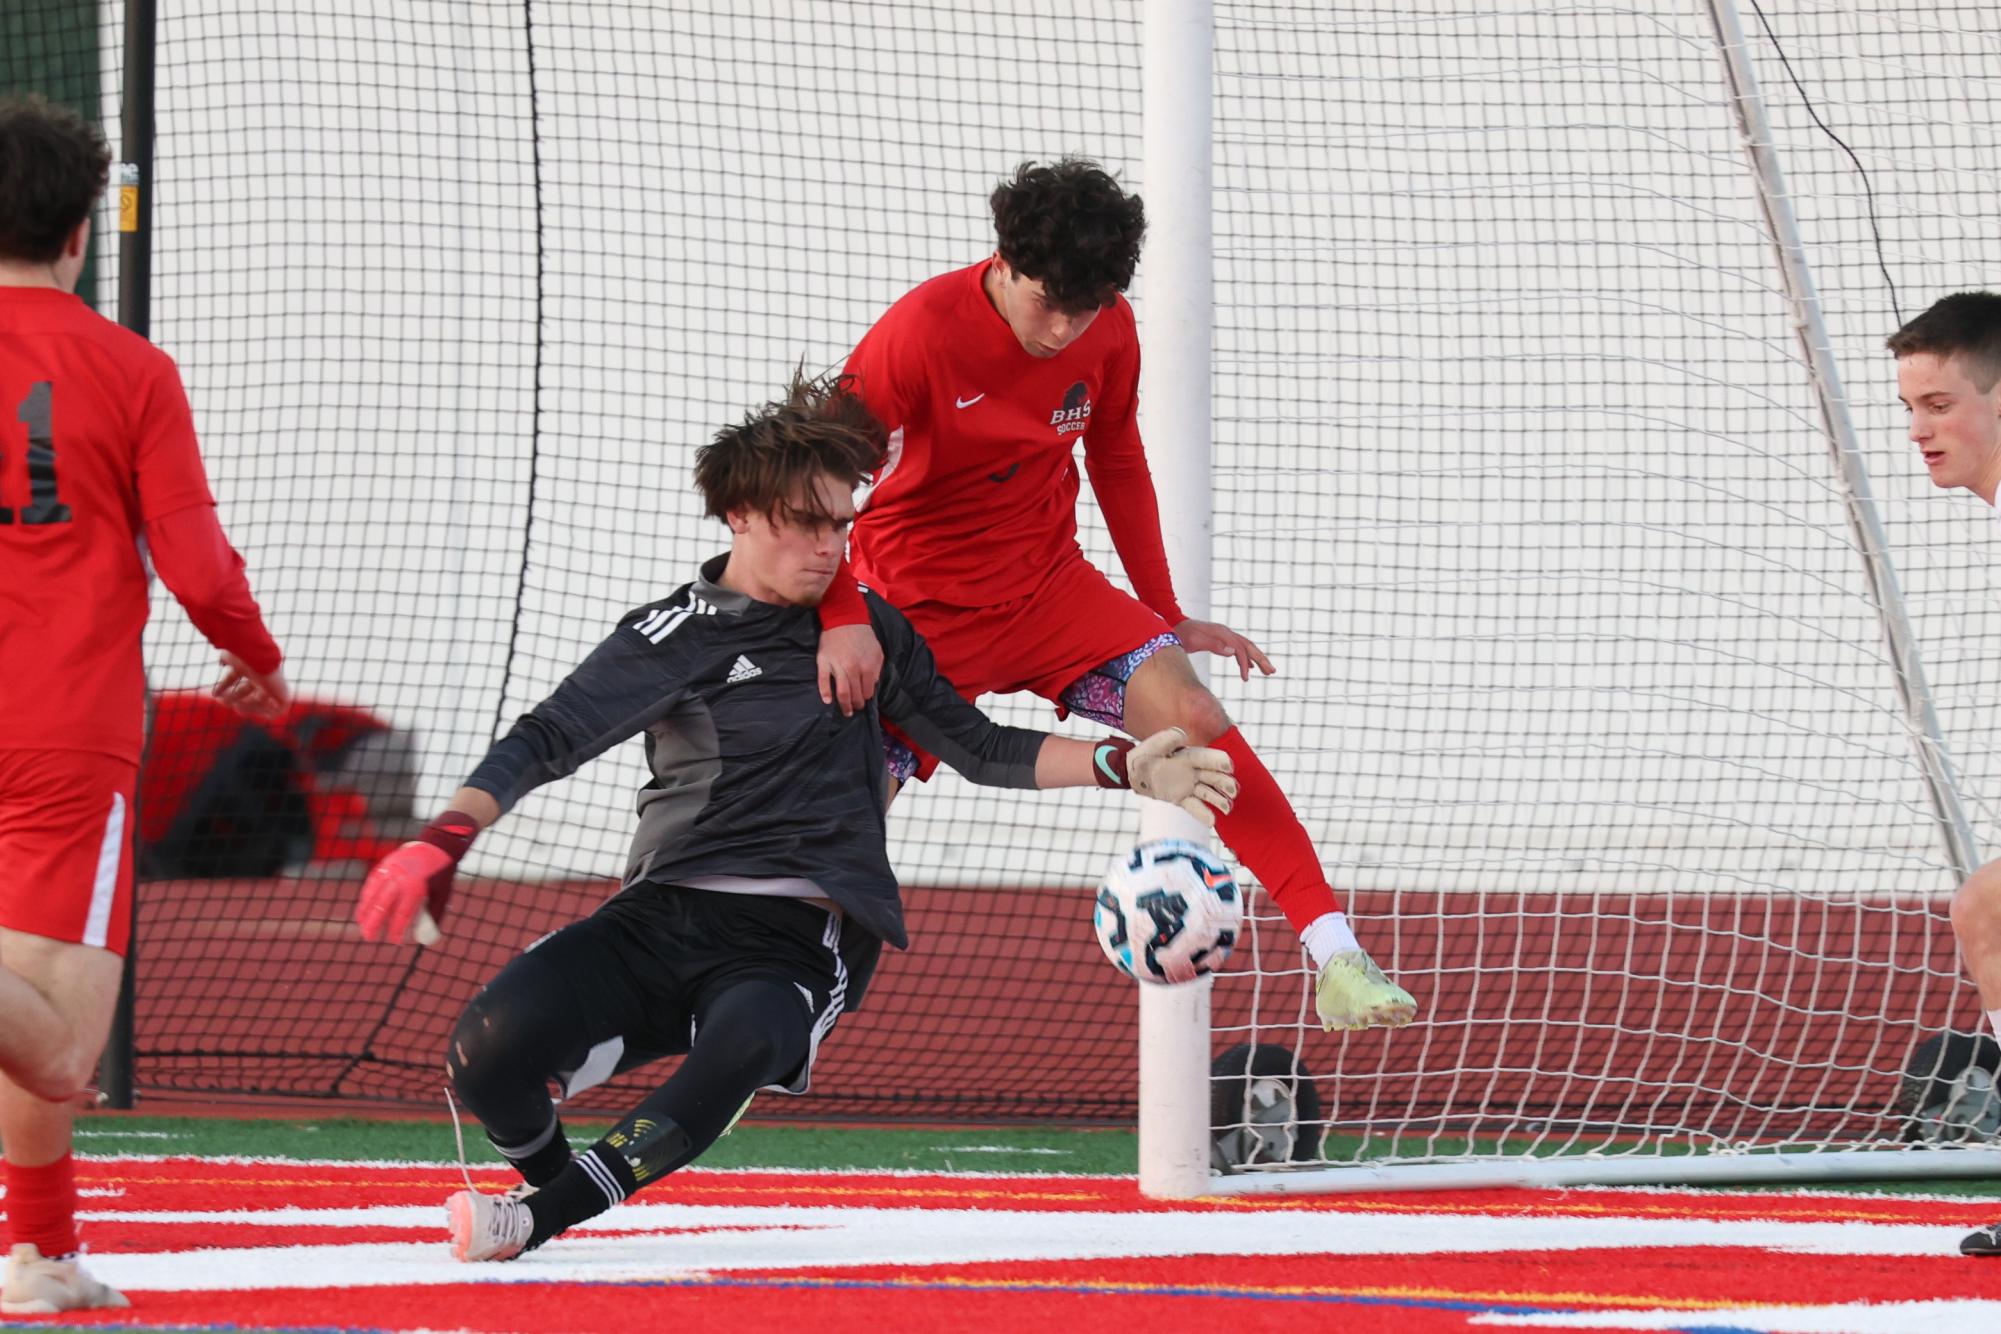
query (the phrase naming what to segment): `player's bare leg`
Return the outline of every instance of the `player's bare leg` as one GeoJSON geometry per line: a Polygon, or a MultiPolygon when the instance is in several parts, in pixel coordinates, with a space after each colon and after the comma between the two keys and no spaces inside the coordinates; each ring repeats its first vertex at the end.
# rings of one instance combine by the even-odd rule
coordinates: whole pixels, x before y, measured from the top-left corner
{"type": "Polygon", "coordinates": [[[1193,745],[1212,745],[1234,726],[1220,702],[1197,675],[1186,651],[1172,645],[1160,649],[1139,665],[1126,685],[1124,706],[1127,732],[1139,738],[1167,727],[1181,727],[1193,745]]]}
{"type": "Polygon", "coordinates": [[[1951,904],[1951,921],[1966,969],[1979,990],[1982,1005],[1997,1035],[2001,1039],[2001,860],[1986,863],[1971,874],[1957,892],[1951,904]]]}
{"type": "Polygon", "coordinates": [[[122,959],[106,950],[0,928],[0,1041],[0,1073],[21,1088],[53,1101],[64,1101],[81,1091],[92,1075],[109,1028],[122,974],[122,959]]]}
{"type": "MultiPolygon", "coordinates": [[[[2001,861],[1992,861],[1974,871],[1956,893],[1951,905],[1951,920],[1964,965],[1977,986],[1991,1028],[2001,1039],[2001,861]]],[[[2001,1222],[1967,1235],[1959,1244],[1962,1254],[1989,1257],[2001,1256],[2001,1222]]]]}
{"type": "Polygon", "coordinates": [[[1138,738],[1168,727],[1180,727],[1194,744],[1213,746],[1230,754],[1241,789],[1232,811],[1217,818],[1217,835],[1265,885],[1317,963],[1316,1010],[1325,1028],[1400,1027],[1414,1019],[1417,1005],[1409,993],[1386,978],[1356,940],[1326,879],[1310,839],[1279,786],[1232,723],[1222,705],[1197,676],[1185,650],[1169,646],[1156,651],[1135,669],[1124,690],[1124,728],[1138,738]]]}
{"type": "Polygon", "coordinates": [[[32,1042],[10,1042],[7,1058],[24,1051],[35,1085],[61,1095],[53,1100],[39,1096],[21,1081],[0,1074],[0,1152],[5,1152],[11,1248],[0,1290],[0,1310],[8,1314],[48,1314],[67,1310],[128,1306],[124,1297],[83,1272],[75,1262],[74,1191],[71,1163],[73,1096],[87,1085],[107,1035],[119,987],[123,961],[106,950],[0,929],[0,1012],[9,1031],[33,1023],[41,1029],[32,1042]]]}

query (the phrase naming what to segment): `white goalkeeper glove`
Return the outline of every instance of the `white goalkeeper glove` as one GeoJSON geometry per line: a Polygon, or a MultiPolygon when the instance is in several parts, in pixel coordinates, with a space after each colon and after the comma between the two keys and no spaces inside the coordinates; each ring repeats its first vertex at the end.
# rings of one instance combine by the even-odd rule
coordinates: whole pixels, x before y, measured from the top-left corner
{"type": "Polygon", "coordinates": [[[1217,813],[1228,813],[1239,790],[1229,754],[1214,748],[1189,746],[1184,730],[1170,727],[1136,744],[1124,738],[1109,738],[1096,744],[1093,753],[1093,772],[1100,786],[1129,788],[1139,795],[1176,804],[1206,827],[1214,827],[1217,813]]]}

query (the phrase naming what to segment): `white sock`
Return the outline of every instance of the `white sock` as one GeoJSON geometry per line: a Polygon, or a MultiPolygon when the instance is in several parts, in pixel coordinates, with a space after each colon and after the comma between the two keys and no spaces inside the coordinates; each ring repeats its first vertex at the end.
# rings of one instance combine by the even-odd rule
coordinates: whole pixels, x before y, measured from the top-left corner
{"type": "Polygon", "coordinates": [[[1987,1015],[1990,1025],[1998,1040],[2001,1040],[2001,1009],[1987,1010],[1987,1015]]]}
{"type": "Polygon", "coordinates": [[[1324,914],[1313,921],[1301,935],[1302,942],[1317,967],[1324,967],[1329,958],[1342,952],[1361,948],[1343,912],[1336,911],[1324,914]]]}

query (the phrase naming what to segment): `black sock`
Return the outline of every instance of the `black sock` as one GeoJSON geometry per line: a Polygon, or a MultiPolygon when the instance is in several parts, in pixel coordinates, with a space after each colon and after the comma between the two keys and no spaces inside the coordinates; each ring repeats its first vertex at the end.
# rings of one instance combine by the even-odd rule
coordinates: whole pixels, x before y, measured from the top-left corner
{"type": "Polygon", "coordinates": [[[527,1246],[531,1250],[563,1231],[610,1209],[639,1187],[633,1172],[619,1153],[601,1141],[574,1159],[526,1201],[535,1222],[527,1246]]]}
{"type": "Polygon", "coordinates": [[[796,993],[779,983],[758,979],[735,985],[709,1004],[686,1060],[672,1078],[527,1201],[535,1223],[528,1245],[533,1247],[621,1202],[635,1191],[684,1166],[710,1147],[753,1091],[794,1073],[809,1054],[811,1013],[801,1007],[796,993]]]}
{"type": "Polygon", "coordinates": [[[524,1145],[510,1146],[497,1142],[489,1130],[489,1139],[497,1150],[520,1174],[529,1185],[540,1188],[552,1182],[572,1160],[573,1152],[564,1134],[560,1119],[552,1120],[549,1128],[524,1145]]]}

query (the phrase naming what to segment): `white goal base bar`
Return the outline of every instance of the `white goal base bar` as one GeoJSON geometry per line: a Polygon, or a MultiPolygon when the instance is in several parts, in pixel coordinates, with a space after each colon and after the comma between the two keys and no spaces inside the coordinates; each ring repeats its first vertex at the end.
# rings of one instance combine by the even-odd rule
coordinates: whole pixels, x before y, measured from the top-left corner
{"type": "Polygon", "coordinates": [[[1705,1184],[1786,1182],[1806,1186],[1819,1182],[1933,1179],[2001,1179],[2001,1148],[1977,1148],[1800,1152],[1712,1152],[1673,1158],[1611,1158],[1587,1155],[1549,1158],[1281,1169],[1209,1176],[1198,1195],[1211,1196],[1437,1190],[1479,1188],[1705,1184]]]}

